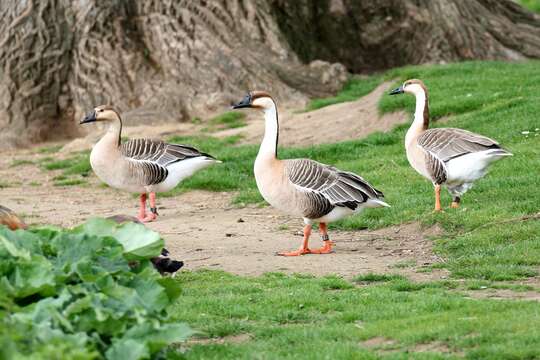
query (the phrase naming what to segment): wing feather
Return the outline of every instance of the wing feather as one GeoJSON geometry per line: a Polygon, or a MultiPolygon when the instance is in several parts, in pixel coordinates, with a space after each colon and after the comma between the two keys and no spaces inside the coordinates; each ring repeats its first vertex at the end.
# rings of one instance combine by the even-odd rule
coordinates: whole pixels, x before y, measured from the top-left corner
{"type": "Polygon", "coordinates": [[[451,128],[436,128],[425,131],[418,139],[418,145],[442,161],[445,162],[457,157],[476,152],[492,149],[502,149],[498,142],[490,138],[461,129],[451,128]]]}
{"type": "Polygon", "coordinates": [[[372,199],[378,199],[384,196],[380,191],[376,189],[361,177],[353,173],[341,171],[331,166],[325,165],[309,159],[285,160],[286,174],[290,182],[300,190],[318,196],[321,202],[326,201],[332,208],[335,206],[343,206],[348,207],[354,210],[360,204],[372,199]]]}
{"type": "Polygon", "coordinates": [[[120,149],[121,153],[130,163],[130,168],[131,176],[138,177],[143,184],[150,185],[157,184],[165,180],[168,175],[167,167],[171,164],[191,158],[198,157],[204,157],[213,158],[211,155],[201,152],[195,148],[190,146],[178,144],[170,144],[159,140],[149,139],[134,139],[121,144],[120,149]]]}

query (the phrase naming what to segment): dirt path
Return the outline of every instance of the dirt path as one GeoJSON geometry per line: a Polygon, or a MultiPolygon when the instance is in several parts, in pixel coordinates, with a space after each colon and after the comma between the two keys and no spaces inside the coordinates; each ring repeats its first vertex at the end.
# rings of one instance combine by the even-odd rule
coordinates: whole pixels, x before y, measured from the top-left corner
{"type": "MultiPolygon", "coordinates": [[[[253,206],[238,208],[230,206],[231,194],[194,191],[173,198],[158,198],[160,216],[158,221],[147,225],[160,233],[166,240],[166,245],[175,258],[184,260],[188,269],[213,268],[244,275],[258,275],[265,272],[280,271],[291,273],[310,273],[316,275],[337,274],[349,277],[369,272],[384,273],[401,273],[415,279],[429,279],[444,276],[445,272],[421,273],[423,267],[439,260],[432,252],[431,243],[426,236],[438,234],[437,229],[422,230],[416,223],[374,231],[331,231],[332,240],[337,244],[335,253],[322,256],[310,255],[297,258],[286,258],[274,255],[276,251],[296,248],[300,245],[302,221],[281,214],[269,207],[260,208],[253,206]]],[[[123,214],[135,215],[137,211],[137,200],[130,195],[94,184],[84,187],[56,187],[45,185],[39,187],[23,185],[1,189],[2,204],[22,214],[30,224],[54,224],[68,227],[76,225],[90,217],[123,214]]],[[[321,244],[316,234],[311,242],[315,247],[321,244]]],[[[32,166],[24,166],[26,171],[32,166]]],[[[2,170],[2,178],[7,174],[2,170]]]]}
{"type": "MultiPolygon", "coordinates": [[[[355,101],[342,103],[329,106],[314,111],[299,113],[296,110],[278,105],[280,124],[280,144],[284,146],[307,146],[324,143],[331,143],[362,138],[376,131],[389,131],[396,125],[409,121],[410,117],[402,111],[386,114],[380,116],[378,110],[378,101],[388,90],[392,83],[384,82],[369,94],[355,101]]],[[[242,143],[258,144],[264,132],[264,122],[260,113],[253,111],[247,113],[249,118],[247,127],[226,130],[213,134],[221,137],[239,134],[243,135],[242,143]]]]}

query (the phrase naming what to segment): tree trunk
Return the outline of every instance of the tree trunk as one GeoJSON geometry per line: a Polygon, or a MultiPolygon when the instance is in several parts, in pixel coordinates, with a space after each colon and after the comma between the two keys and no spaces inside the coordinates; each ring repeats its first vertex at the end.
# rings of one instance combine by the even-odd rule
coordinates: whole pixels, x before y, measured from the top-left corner
{"type": "Polygon", "coordinates": [[[301,0],[295,1],[273,0],[272,10],[279,26],[291,47],[305,63],[317,59],[342,62],[350,71],[360,73],[371,72],[409,64],[438,63],[475,59],[494,60],[515,60],[540,57],[540,16],[526,10],[514,2],[507,0],[386,0],[368,1],[346,0],[301,0]]]}
{"type": "Polygon", "coordinates": [[[337,91],[347,78],[345,66],[333,62],[343,63],[351,72],[369,72],[407,64],[475,59],[496,59],[511,60],[540,56],[540,19],[508,0],[380,0],[376,2],[347,0],[213,0],[209,1],[177,0],[13,0],[0,3],[0,146],[21,145],[30,140],[42,140],[51,136],[74,133],[81,114],[97,105],[109,103],[125,112],[127,121],[151,122],[160,120],[175,121],[222,111],[248,89],[264,89],[274,94],[279,101],[304,102],[308,96],[321,96],[337,91]]]}

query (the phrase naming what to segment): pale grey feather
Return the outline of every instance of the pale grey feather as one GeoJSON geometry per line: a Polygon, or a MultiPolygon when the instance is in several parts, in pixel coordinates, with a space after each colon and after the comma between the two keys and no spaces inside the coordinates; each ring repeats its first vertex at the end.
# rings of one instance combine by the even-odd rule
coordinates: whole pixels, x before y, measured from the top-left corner
{"type": "Polygon", "coordinates": [[[434,128],[426,131],[418,137],[418,144],[423,148],[444,162],[446,162],[454,158],[476,152],[492,149],[502,149],[500,145],[494,140],[487,137],[470,132],[465,130],[453,128],[434,128]]]}

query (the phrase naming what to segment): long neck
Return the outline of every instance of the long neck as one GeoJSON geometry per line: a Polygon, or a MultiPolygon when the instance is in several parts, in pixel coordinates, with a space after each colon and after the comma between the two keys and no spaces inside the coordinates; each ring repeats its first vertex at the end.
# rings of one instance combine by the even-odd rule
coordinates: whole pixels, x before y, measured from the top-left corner
{"type": "Polygon", "coordinates": [[[277,152],[279,132],[279,126],[277,109],[274,103],[270,108],[264,110],[265,124],[265,131],[263,140],[260,147],[258,156],[268,156],[272,158],[277,158],[277,152]]]}
{"type": "Polygon", "coordinates": [[[122,121],[119,116],[118,119],[110,122],[107,130],[105,134],[100,141],[101,142],[110,146],[119,147],[121,142],[122,121]]]}
{"type": "Polygon", "coordinates": [[[420,90],[415,93],[416,101],[416,106],[414,116],[414,120],[409,129],[406,136],[406,143],[408,143],[418,136],[424,131],[428,129],[429,125],[429,112],[428,95],[424,90],[420,90]]]}

